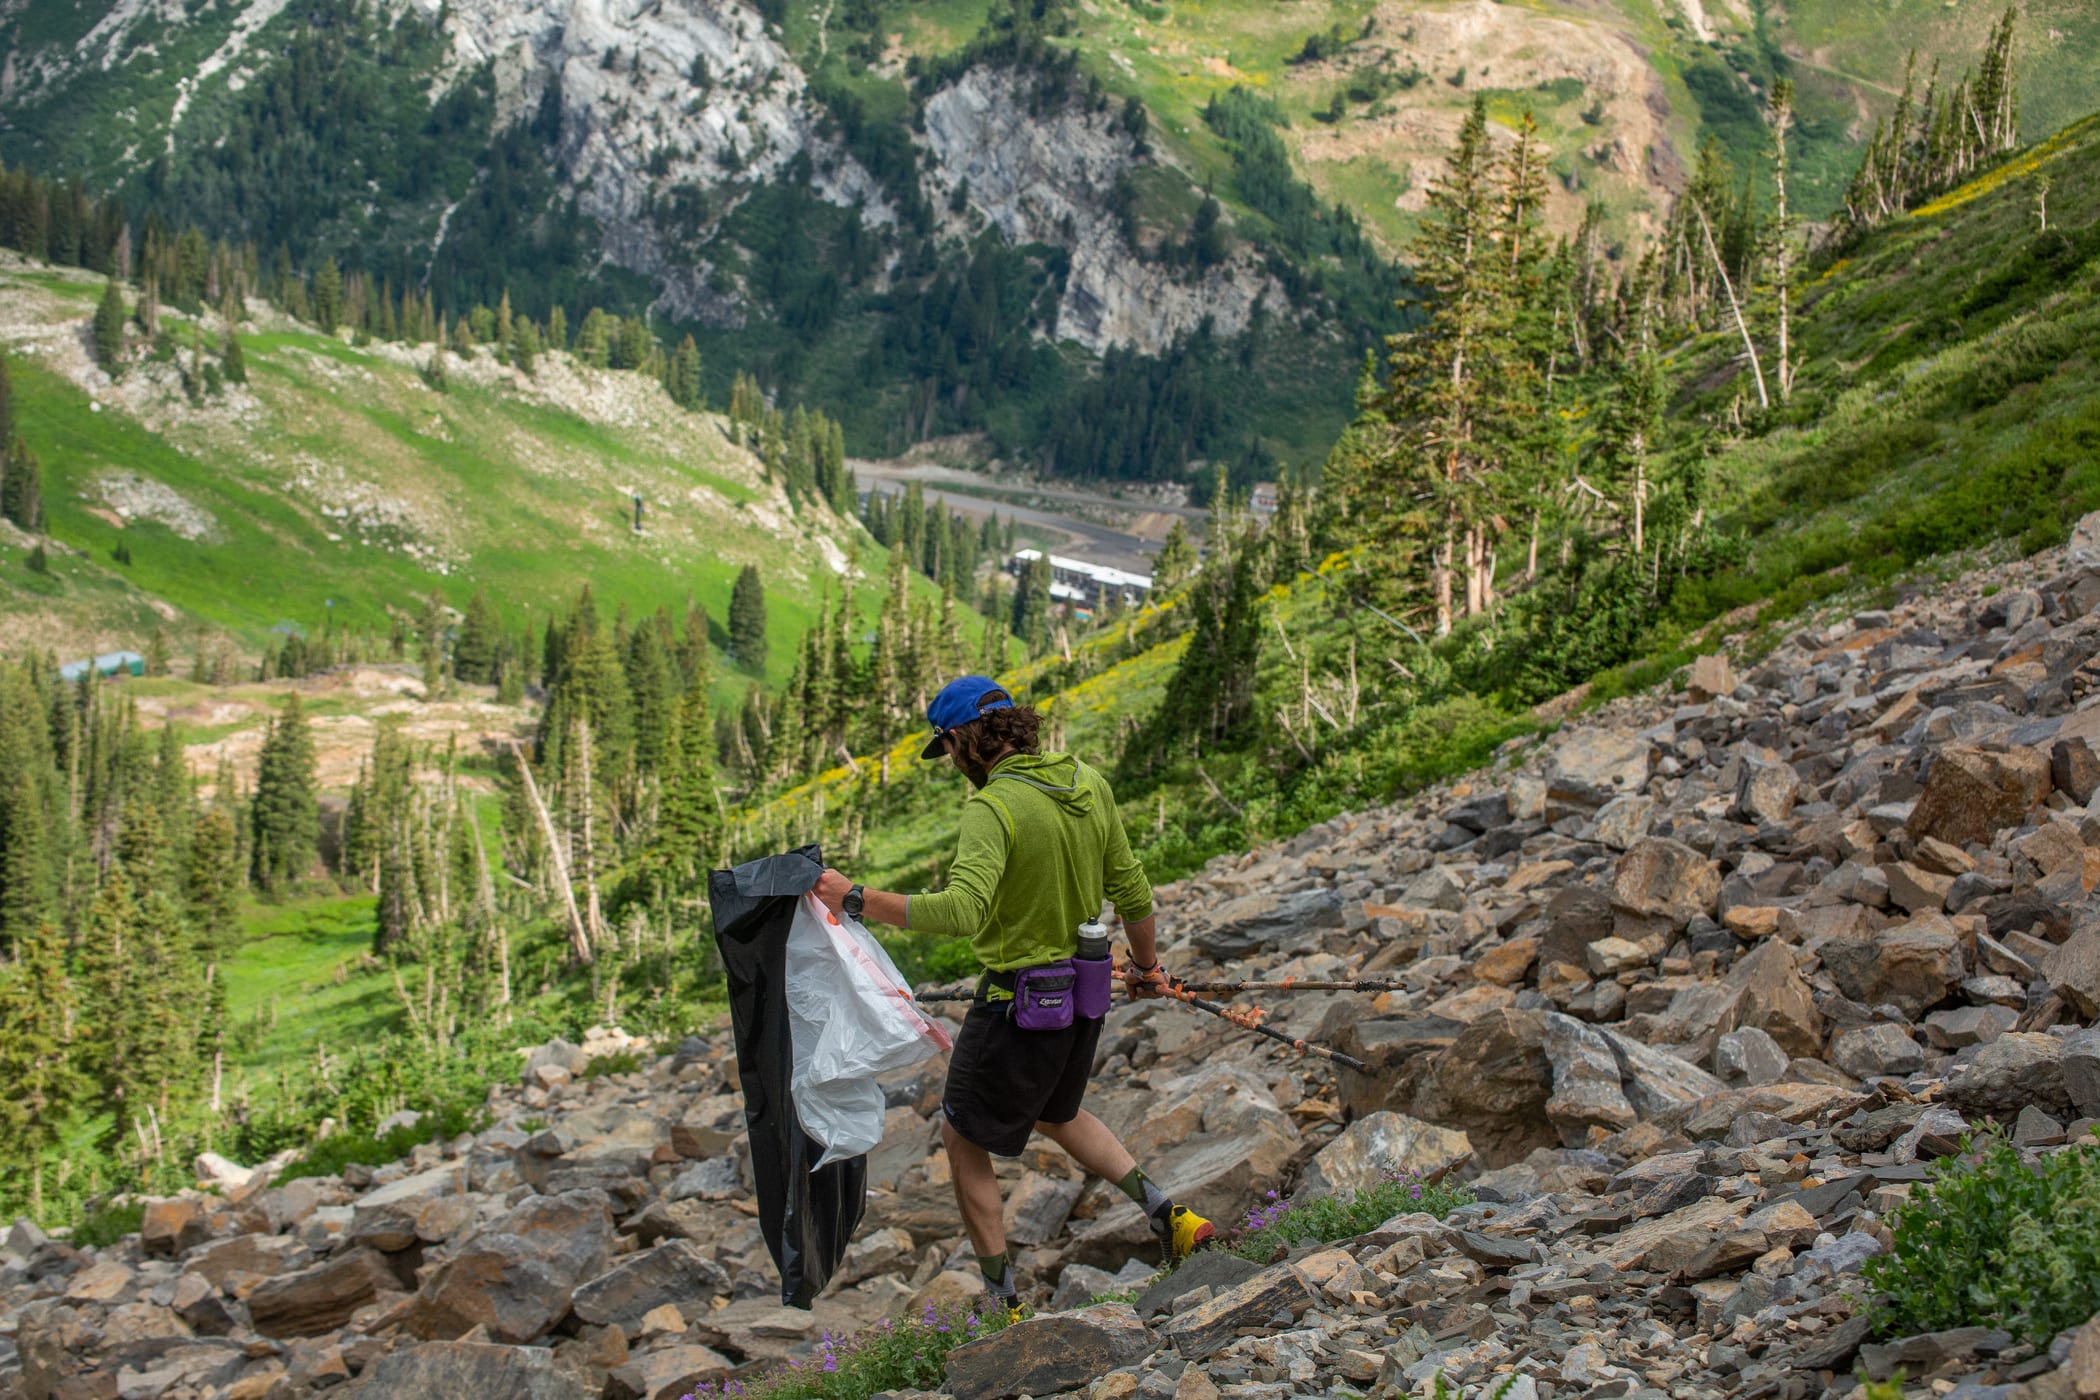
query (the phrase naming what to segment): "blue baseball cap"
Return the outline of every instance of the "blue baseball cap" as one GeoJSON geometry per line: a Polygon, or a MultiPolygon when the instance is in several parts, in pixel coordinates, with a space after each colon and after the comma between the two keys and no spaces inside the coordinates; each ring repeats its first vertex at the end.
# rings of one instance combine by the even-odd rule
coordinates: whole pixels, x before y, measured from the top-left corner
{"type": "Polygon", "coordinates": [[[971,675],[958,678],[943,687],[928,706],[927,717],[933,728],[933,735],[921,757],[932,758],[942,755],[944,737],[949,731],[974,720],[982,713],[992,710],[1014,707],[1014,702],[1005,690],[989,677],[971,675]]]}

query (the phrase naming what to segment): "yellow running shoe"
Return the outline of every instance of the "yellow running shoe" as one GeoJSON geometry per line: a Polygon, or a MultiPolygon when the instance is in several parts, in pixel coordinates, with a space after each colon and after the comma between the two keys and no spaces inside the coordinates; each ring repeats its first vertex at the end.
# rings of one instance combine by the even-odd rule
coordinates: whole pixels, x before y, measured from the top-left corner
{"type": "Polygon", "coordinates": [[[1184,1206],[1173,1206],[1170,1217],[1162,1234],[1171,1262],[1179,1262],[1214,1240],[1216,1233],[1213,1223],[1184,1206]]]}

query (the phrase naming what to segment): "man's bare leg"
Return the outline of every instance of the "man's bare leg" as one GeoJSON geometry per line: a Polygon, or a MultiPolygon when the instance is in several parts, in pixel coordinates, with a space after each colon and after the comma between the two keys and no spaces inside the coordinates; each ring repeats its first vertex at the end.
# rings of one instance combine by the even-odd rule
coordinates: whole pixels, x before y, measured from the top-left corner
{"type": "Polygon", "coordinates": [[[985,1149],[961,1137],[950,1124],[943,1121],[943,1141],[950,1163],[953,1187],[961,1216],[975,1252],[982,1258],[1002,1255],[1006,1247],[1003,1227],[1002,1204],[992,1158],[985,1149]]]}
{"type": "Polygon", "coordinates": [[[1134,1157],[1102,1122],[1089,1112],[1082,1110],[1071,1121],[1063,1123],[1038,1122],[1035,1129],[1056,1143],[1085,1170],[1114,1184],[1121,1183],[1136,1166],[1134,1157]]]}

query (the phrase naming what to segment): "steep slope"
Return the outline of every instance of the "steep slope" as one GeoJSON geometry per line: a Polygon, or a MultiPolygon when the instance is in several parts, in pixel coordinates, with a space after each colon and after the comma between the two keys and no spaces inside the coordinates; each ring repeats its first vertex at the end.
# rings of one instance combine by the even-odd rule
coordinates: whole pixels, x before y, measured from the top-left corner
{"type": "MultiPolygon", "coordinates": [[[[450,357],[443,392],[424,382],[429,352],[322,336],[282,319],[264,321],[241,338],[249,379],[191,403],[177,367],[197,353],[186,347],[132,367],[114,382],[87,354],[86,318],[99,284],[83,276],[12,264],[0,269],[1,338],[12,357],[21,430],[42,458],[52,536],[64,549],[49,579],[6,568],[3,647],[143,648],[145,628],[166,628],[174,650],[221,628],[251,645],[274,628],[375,627],[382,638],[434,591],[461,607],[476,588],[488,590],[508,626],[539,625],[589,583],[603,609],[647,612],[694,596],[721,628],[737,570],[756,564],[769,590],[772,673],[786,674],[794,639],[814,620],[823,597],[841,591],[867,536],[820,504],[790,505],[785,489],[715,416],[679,410],[655,383],[637,374],[587,369],[565,355],[543,355],[531,375],[482,359],[450,357]],[[633,529],[635,497],[643,499],[644,528],[633,529]]],[[[178,312],[161,312],[175,343],[187,347],[192,326],[178,312]]]]}

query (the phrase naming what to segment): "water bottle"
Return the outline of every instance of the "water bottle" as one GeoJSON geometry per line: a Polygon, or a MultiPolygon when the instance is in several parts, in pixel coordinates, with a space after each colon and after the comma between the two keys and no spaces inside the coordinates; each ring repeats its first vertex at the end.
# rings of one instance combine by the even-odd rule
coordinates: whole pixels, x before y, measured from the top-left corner
{"type": "Polygon", "coordinates": [[[1088,1019],[1104,1016],[1110,1008],[1112,997],[1112,972],[1111,947],[1107,928],[1096,919],[1088,919],[1077,927],[1077,950],[1072,963],[1076,972],[1075,1014],[1088,1019]]]}

